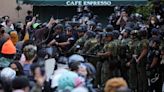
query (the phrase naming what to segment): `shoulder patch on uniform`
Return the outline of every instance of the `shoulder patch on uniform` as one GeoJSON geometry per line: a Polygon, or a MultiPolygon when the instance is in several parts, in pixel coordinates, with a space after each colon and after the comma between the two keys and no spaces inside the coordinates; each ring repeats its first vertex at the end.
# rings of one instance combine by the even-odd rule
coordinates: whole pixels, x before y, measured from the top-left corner
{"type": "Polygon", "coordinates": [[[108,44],[107,47],[110,48],[112,47],[112,44],[108,44]]]}
{"type": "Polygon", "coordinates": [[[131,40],[128,44],[130,44],[128,45],[132,44],[131,40]]]}
{"type": "Polygon", "coordinates": [[[83,41],[82,40],[81,37],[78,41],[79,42],[83,41]]]}
{"type": "Polygon", "coordinates": [[[96,43],[98,41],[96,40],[91,40],[91,43],[96,43]]]}

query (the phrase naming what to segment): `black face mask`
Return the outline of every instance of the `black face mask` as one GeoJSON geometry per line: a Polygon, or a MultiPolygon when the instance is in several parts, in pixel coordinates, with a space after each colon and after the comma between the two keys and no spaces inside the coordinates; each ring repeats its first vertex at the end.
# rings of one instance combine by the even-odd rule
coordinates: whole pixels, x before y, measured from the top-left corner
{"type": "Polygon", "coordinates": [[[20,72],[18,71],[16,71],[16,76],[19,76],[20,74],[20,72]]]}

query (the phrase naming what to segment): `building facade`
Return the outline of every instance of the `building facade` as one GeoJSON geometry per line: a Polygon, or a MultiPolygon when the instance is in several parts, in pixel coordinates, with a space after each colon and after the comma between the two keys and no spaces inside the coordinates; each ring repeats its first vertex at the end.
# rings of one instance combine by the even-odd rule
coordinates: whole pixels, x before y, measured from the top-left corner
{"type": "Polygon", "coordinates": [[[13,22],[20,21],[24,23],[25,17],[27,14],[26,12],[29,10],[32,10],[33,8],[33,6],[31,5],[20,5],[22,9],[18,12],[16,9],[17,5],[18,6],[16,2],[16,0],[0,0],[1,1],[0,4],[0,17],[7,15],[10,16],[10,17],[13,22]]]}

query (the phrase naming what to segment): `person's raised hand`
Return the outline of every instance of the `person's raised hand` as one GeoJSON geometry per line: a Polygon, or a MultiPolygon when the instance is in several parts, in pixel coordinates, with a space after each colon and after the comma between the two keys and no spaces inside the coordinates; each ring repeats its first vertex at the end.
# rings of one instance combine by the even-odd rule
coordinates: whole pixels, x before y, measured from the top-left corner
{"type": "Polygon", "coordinates": [[[28,22],[26,26],[26,30],[30,28],[33,23],[35,23],[36,19],[36,17],[34,17],[33,16],[32,21],[28,22]]]}
{"type": "Polygon", "coordinates": [[[56,23],[55,19],[52,17],[51,18],[47,26],[49,28],[51,28],[54,23],[56,23]]]}
{"type": "Polygon", "coordinates": [[[36,17],[34,16],[32,19],[33,24],[36,20],[36,17]]]}

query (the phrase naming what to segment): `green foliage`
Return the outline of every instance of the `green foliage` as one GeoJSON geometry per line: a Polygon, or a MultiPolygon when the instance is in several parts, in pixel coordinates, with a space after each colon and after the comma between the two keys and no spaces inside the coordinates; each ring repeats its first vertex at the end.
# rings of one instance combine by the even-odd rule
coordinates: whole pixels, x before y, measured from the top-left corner
{"type": "Polygon", "coordinates": [[[144,19],[147,19],[153,11],[153,4],[150,0],[145,6],[138,6],[136,7],[136,11],[135,12],[143,15],[144,19]]]}

